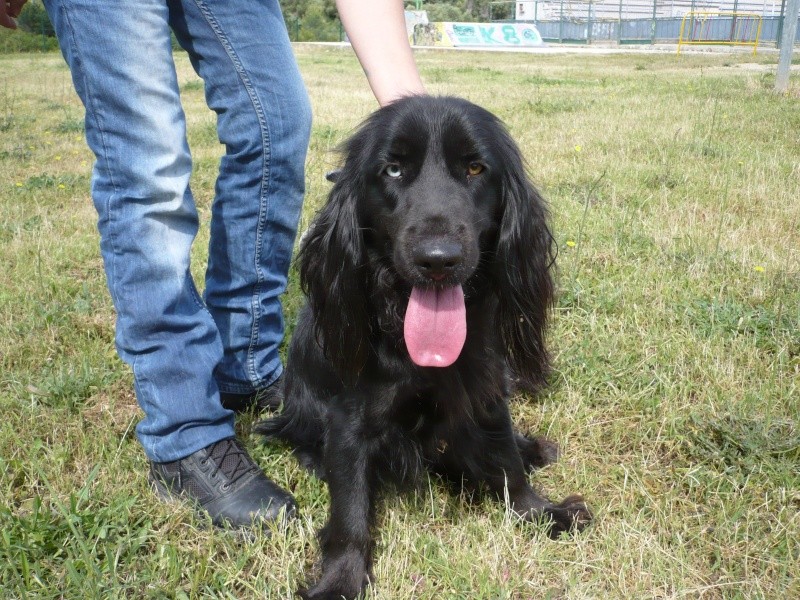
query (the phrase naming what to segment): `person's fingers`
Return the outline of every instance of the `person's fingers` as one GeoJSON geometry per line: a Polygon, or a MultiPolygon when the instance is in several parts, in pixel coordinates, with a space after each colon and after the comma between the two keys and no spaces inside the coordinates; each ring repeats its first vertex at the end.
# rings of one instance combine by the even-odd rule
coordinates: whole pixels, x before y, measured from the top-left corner
{"type": "Polygon", "coordinates": [[[16,22],[12,16],[12,9],[10,0],[0,0],[0,26],[2,26],[11,29],[16,29],[16,22]]]}
{"type": "Polygon", "coordinates": [[[16,22],[11,16],[7,15],[4,8],[0,8],[0,26],[11,29],[16,29],[17,27],[16,22]]]}
{"type": "Polygon", "coordinates": [[[15,18],[19,16],[23,7],[28,0],[7,0],[6,3],[8,7],[7,13],[10,17],[15,18]]]}

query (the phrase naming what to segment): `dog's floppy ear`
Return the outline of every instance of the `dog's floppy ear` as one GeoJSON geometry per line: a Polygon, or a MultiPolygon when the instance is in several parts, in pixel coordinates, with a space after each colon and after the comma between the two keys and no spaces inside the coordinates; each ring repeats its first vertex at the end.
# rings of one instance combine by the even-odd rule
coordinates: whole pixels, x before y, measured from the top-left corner
{"type": "Polygon", "coordinates": [[[549,370],[549,357],[545,344],[545,332],[548,313],[553,300],[554,288],[550,268],[554,260],[554,242],[547,224],[547,210],[543,199],[526,176],[523,161],[515,143],[506,135],[500,139],[505,167],[502,177],[502,215],[496,255],[495,277],[499,288],[500,308],[500,331],[508,353],[508,363],[522,386],[533,392],[544,384],[549,370]]]}
{"type": "Polygon", "coordinates": [[[318,214],[311,226],[299,254],[301,285],[308,298],[314,317],[316,338],[323,348],[326,356],[337,369],[345,381],[354,379],[366,360],[368,339],[368,318],[365,305],[364,246],[358,218],[358,191],[353,178],[340,172],[326,204],[318,214]]]}

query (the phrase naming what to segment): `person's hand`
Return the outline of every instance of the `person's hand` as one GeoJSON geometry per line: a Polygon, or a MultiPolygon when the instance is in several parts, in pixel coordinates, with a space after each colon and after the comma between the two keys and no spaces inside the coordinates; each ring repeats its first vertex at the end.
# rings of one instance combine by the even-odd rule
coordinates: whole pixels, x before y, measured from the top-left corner
{"type": "Polygon", "coordinates": [[[1,26],[11,29],[17,29],[17,24],[15,18],[18,17],[23,7],[27,0],[0,0],[0,26],[1,26]]]}

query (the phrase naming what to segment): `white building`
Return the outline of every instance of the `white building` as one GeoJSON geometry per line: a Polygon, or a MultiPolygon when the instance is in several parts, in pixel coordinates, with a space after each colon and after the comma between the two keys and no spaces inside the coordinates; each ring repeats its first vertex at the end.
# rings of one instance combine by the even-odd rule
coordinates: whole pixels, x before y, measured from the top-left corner
{"type": "Polygon", "coordinates": [[[656,18],[680,17],[691,10],[724,11],[733,11],[753,13],[763,16],[780,16],[781,8],[781,0],[591,0],[516,0],[516,21],[541,21],[558,20],[562,10],[565,17],[575,17],[586,18],[591,6],[592,19],[632,19],[653,18],[654,6],[656,18]]]}

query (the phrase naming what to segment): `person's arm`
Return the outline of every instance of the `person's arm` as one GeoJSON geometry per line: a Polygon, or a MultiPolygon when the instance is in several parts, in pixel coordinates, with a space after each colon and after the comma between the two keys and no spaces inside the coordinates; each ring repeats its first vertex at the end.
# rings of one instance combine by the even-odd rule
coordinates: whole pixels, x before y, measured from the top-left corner
{"type": "Polygon", "coordinates": [[[367,77],[370,86],[380,105],[384,106],[404,96],[426,93],[417,68],[406,32],[403,0],[336,0],[339,15],[358,59],[367,77]]]}
{"type": "Polygon", "coordinates": [[[23,6],[27,0],[0,0],[0,26],[15,30],[17,26],[15,18],[19,16],[23,6]]]}

